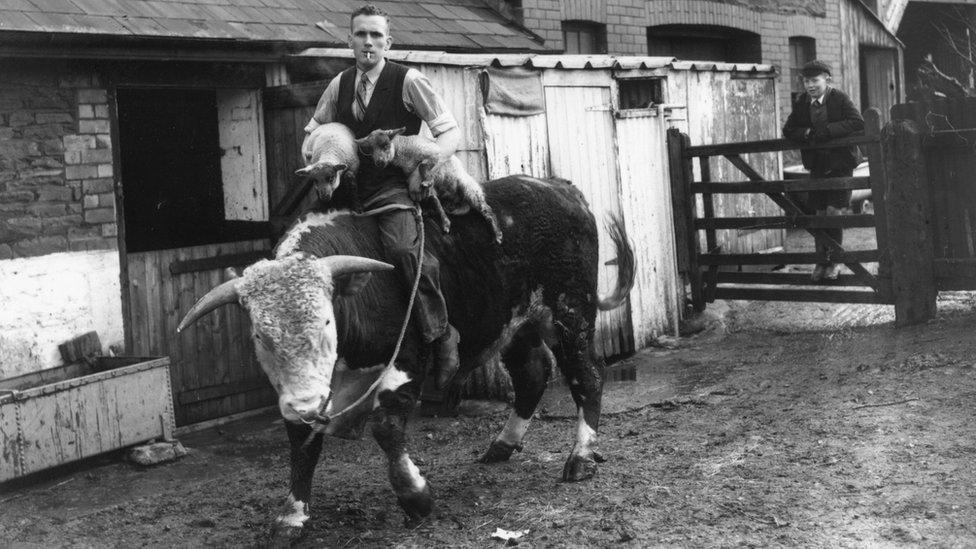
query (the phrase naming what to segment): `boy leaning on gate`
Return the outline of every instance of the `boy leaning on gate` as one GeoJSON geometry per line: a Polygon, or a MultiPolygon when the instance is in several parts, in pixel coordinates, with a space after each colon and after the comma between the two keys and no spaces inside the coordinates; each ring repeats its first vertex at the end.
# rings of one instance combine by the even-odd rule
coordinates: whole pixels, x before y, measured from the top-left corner
{"type": "MultiPolygon", "coordinates": [[[[845,93],[831,86],[831,73],[829,65],[823,61],[815,60],[805,64],[801,70],[805,92],[799,96],[792,106],[792,110],[783,128],[783,134],[788,139],[804,143],[822,143],[837,138],[858,134],[863,131],[864,123],[861,113],[845,93]]],[[[859,154],[856,145],[827,149],[801,150],[802,164],[810,173],[810,178],[850,177],[858,163],[859,154]]],[[[850,202],[851,190],[810,191],[804,210],[819,215],[838,215],[850,202]]],[[[837,278],[839,267],[836,263],[817,263],[812,275],[812,281],[837,278]]],[[[843,240],[843,228],[823,230],[840,245],[843,240]]],[[[817,242],[817,253],[826,254],[827,247],[817,242]]]]}

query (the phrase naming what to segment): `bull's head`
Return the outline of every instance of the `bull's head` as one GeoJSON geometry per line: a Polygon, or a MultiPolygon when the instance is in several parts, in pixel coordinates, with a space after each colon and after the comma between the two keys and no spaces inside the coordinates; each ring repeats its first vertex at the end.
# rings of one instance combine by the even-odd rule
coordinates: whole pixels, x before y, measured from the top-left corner
{"type": "Polygon", "coordinates": [[[373,163],[378,167],[384,167],[392,161],[396,153],[393,138],[398,135],[404,132],[406,128],[398,128],[390,130],[378,129],[373,131],[365,137],[356,140],[357,145],[364,156],[372,157],[373,163]]]}
{"type": "Polygon", "coordinates": [[[331,164],[324,161],[320,161],[307,165],[306,167],[296,170],[295,174],[304,179],[312,179],[318,198],[323,201],[329,200],[341,183],[342,176],[348,168],[346,164],[331,164]]]}
{"type": "Polygon", "coordinates": [[[245,270],[242,277],[229,280],[211,290],[192,307],[178,327],[181,331],[220,306],[233,303],[243,306],[249,313],[257,358],[279,396],[279,405],[282,416],[290,422],[311,421],[324,412],[330,396],[332,375],[337,359],[337,335],[333,302],[337,280],[346,275],[352,275],[358,282],[344,286],[343,293],[350,293],[363,287],[361,274],[393,269],[392,265],[367,258],[352,256],[334,256],[318,258],[298,254],[282,258],[260,261],[245,270]]]}

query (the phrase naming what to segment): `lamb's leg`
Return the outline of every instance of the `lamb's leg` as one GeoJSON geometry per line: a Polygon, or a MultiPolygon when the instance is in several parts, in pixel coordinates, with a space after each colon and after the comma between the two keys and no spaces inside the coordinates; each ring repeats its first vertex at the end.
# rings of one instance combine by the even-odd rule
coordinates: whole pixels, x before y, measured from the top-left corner
{"type": "Polygon", "coordinates": [[[472,178],[468,177],[459,184],[464,200],[473,208],[480,212],[481,214],[489,224],[495,236],[495,241],[500,244],[502,243],[503,235],[493,210],[488,204],[483,190],[479,183],[472,178]]]}
{"type": "Polygon", "coordinates": [[[441,226],[444,233],[450,233],[451,222],[443,206],[436,193],[432,193],[430,196],[430,202],[434,204],[437,213],[440,220],[441,226]]]}

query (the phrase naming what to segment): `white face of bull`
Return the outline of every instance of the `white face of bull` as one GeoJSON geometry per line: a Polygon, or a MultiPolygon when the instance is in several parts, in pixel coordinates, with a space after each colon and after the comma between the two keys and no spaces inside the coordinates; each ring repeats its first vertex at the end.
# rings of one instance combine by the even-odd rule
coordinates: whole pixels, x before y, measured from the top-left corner
{"type": "Polygon", "coordinates": [[[322,411],[330,394],[330,383],[337,358],[337,338],[332,300],[333,284],[331,271],[321,264],[292,256],[280,260],[259,262],[246,271],[239,287],[241,304],[248,310],[252,323],[252,334],[258,360],[278,394],[281,414],[289,422],[310,421],[322,411]]]}
{"type": "Polygon", "coordinates": [[[245,270],[242,278],[229,281],[210,291],[193,306],[179,326],[179,332],[204,315],[224,304],[239,303],[248,311],[252,324],[252,334],[258,360],[279,395],[279,405],[282,416],[290,422],[310,421],[323,412],[330,396],[332,376],[338,356],[337,349],[338,344],[333,304],[334,278],[342,275],[393,269],[391,265],[370,259],[350,256],[332,256],[319,259],[298,254],[272,260],[262,260],[245,270]]]}

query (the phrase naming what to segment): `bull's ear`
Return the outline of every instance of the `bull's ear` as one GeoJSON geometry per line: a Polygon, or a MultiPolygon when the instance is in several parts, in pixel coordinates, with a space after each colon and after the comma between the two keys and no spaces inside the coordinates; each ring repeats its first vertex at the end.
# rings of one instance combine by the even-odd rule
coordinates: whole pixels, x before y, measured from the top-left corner
{"type": "Polygon", "coordinates": [[[337,172],[345,171],[348,167],[347,164],[341,163],[342,164],[337,164],[333,165],[333,169],[337,172]]]}
{"type": "Polygon", "coordinates": [[[361,292],[369,282],[372,276],[371,272],[362,272],[342,276],[337,278],[334,282],[336,288],[335,295],[344,296],[352,296],[361,292]]]}
{"type": "Polygon", "coordinates": [[[303,178],[308,177],[313,173],[314,169],[314,165],[310,165],[303,168],[301,168],[295,171],[295,174],[303,178]]]}

